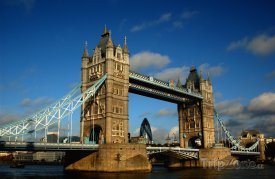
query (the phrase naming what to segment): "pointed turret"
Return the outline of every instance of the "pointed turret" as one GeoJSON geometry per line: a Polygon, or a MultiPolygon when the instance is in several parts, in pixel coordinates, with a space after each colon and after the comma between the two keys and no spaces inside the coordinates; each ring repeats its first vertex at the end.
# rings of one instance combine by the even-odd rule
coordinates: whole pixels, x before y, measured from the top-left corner
{"type": "Polygon", "coordinates": [[[87,46],[88,48],[88,44],[86,40],[85,42],[84,49],[83,53],[82,58],[87,58],[89,56],[87,46]]]}
{"type": "Polygon", "coordinates": [[[192,88],[196,89],[199,89],[200,87],[200,79],[195,66],[194,65],[190,68],[190,72],[186,81],[186,85],[188,89],[188,85],[190,88],[190,84],[192,86],[191,90],[192,88]]]}
{"type": "Polygon", "coordinates": [[[127,37],[125,35],[124,39],[123,52],[123,53],[127,53],[128,54],[129,53],[127,45],[127,37]]]}
{"type": "Polygon", "coordinates": [[[105,24],[103,32],[101,36],[102,37],[103,37],[108,34],[109,36],[109,30],[107,28],[106,24],[105,24]]]}
{"type": "Polygon", "coordinates": [[[114,45],[112,41],[111,34],[111,32],[106,33],[109,34],[103,38],[108,38],[106,44],[106,58],[113,58],[114,54],[114,45]]]}
{"type": "Polygon", "coordinates": [[[111,36],[109,36],[106,46],[106,48],[113,48],[114,46],[113,42],[112,41],[111,36]]]}

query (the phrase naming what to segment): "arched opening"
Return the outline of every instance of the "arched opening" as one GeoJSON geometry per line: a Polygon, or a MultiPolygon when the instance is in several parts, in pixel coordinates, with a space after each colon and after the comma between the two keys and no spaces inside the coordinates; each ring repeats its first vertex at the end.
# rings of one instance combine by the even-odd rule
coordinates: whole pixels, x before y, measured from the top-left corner
{"type": "Polygon", "coordinates": [[[100,140],[102,140],[101,137],[102,133],[102,129],[99,125],[95,125],[93,129],[93,127],[91,127],[90,137],[89,135],[89,141],[91,141],[91,143],[98,144],[99,144],[100,140]]]}
{"type": "Polygon", "coordinates": [[[197,136],[193,137],[188,140],[188,148],[200,148],[201,146],[201,139],[197,136]]]}

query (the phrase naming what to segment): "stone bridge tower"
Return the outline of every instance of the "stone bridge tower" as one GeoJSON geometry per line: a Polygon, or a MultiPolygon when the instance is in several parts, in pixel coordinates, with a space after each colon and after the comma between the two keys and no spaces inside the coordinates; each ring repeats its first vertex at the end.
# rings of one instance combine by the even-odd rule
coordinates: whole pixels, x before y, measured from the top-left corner
{"type": "Polygon", "coordinates": [[[197,91],[201,93],[203,97],[203,101],[196,101],[190,100],[184,104],[178,104],[179,121],[180,143],[181,147],[187,148],[190,147],[195,147],[208,148],[212,147],[215,142],[214,131],[214,110],[213,93],[212,84],[209,78],[206,81],[203,77],[202,74],[198,75],[196,68],[192,66],[188,77],[186,81],[185,87],[189,90],[197,91]]]}
{"type": "Polygon", "coordinates": [[[88,53],[87,45],[86,44],[82,58],[81,78],[82,80],[82,92],[91,86],[106,73],[108,74],[105,83],[99,91],[95,98],[94,97],[84,104],[83,104],[81,109],[80,130],[81,142],[88,143],[94,142],[97,143],[128,143],[128,99],[129,77],[129,54],[126,42],[126,38],[125,36],[123,48],[119,45],[115,46],[112,41],[111,32],[105,27],[98,45],[95,47],[91,56],[88,53]]]}

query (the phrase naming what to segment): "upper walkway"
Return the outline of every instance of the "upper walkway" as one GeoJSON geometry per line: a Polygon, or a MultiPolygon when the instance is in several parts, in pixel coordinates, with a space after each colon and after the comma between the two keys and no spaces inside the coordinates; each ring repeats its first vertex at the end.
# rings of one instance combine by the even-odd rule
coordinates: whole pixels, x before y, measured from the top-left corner
{"type": "Polygon", "coordinates": [[[173,81],[167,82],[157,79],[151,76],[148,76],[131,71],[129,73],[129,92],[140,94],[146,96],[164,100],[167,101],[175,103],[182,103],[187,101],[187,99],[195,99],[199,100],[203,99],[202,95],[197,91],[195,91],[181,87],[178,87],[173,81]]]}

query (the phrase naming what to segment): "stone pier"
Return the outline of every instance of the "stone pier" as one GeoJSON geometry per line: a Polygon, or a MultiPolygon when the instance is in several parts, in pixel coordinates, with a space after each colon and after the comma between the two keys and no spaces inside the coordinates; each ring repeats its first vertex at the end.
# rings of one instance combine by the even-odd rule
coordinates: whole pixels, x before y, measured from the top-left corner
{"type": "Polygon", "coordinates": [[[90,153],[85,155],[82,151],[75,152],[75,153],[71,152],[67,153],[65,159],[65,163],[64,167],[65,171],[79,171],[102,172],[150,172],[152,168],[147,156],[146,150],[146,146],[143,144],[101,144],[98,152],[90,153]],[[79,157],[79,159],[76,158],[79,157]]]}
{"type": "Polygon", "coordinates": [[[199,154],[199,160],[181,160],[174,158],[169,158],[169,162],[167,163],[167,167],[172,168],[194,167],[204,167],[205,165],[205,163],[215,161],[222,161],[229,160],[234,157],[231,157],[231,152],[229,148],[210,148],[206,149],[200,149],[199,154]]]}

